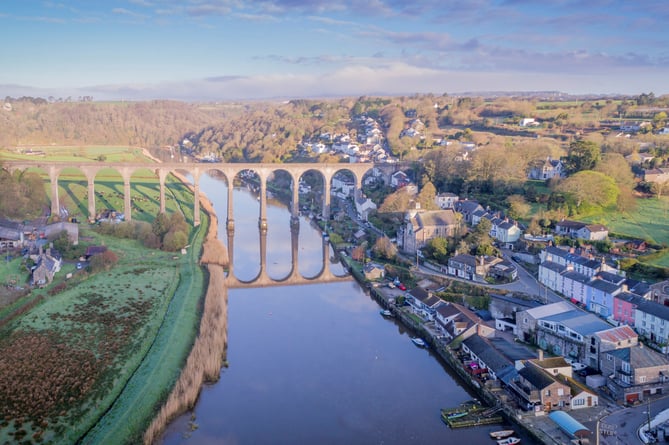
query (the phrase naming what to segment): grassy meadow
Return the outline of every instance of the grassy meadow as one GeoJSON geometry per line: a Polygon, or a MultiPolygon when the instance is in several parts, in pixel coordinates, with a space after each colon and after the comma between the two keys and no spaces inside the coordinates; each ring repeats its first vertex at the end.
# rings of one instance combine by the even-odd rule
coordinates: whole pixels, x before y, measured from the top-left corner
{"type": "MultiPolygon", "coordinates": [[[[0,443],[137,443],[176,379],[195,338],[205,286],[205,274],[197,262],[208,219],[202,216],[203,225],[191,233],[191,247],[186,255],[147,249],[137,241],[100,235],[92,226],[80,223],[80,243],[87,245],[107,245],[120,259],[111,269],[95,273],[74,270],[74,264],[66,263],[49,286],[39,289],[0,310],[0,358],[0,443]],[[65,280],[66,272],[75,272],[71,280],[65,280]]],[[[132,219],[151,222],[159,210],[158,178],[147,169],[134,175],[131,182],[132,219]]],[[[87,183],[81,172],[68,168],[59,179],[59,198],[70,214],[85,222],[87,215],[87,183]]],[[[110,161],[146,160],[136,148],[77,147],[69,155],[61,146],[52,152],[49,147],[49,160],[73,161],[92,160],[103,154],[110,161]]],[[[111,209],[123,211],[123,184],[119,174],[105,169],[96,178],[96,210],[111,209]]],[[[193,219],[193,199],[188,187],[168,176],[166,195],[167,213],[182,211],[190,224],[193,219]]],[[[16,274],[27,275],[14,260],[0,270],[0,276],[6,281],[16,274]]],[[[10,159],[3,151],[1,159],[10,159]]]]}

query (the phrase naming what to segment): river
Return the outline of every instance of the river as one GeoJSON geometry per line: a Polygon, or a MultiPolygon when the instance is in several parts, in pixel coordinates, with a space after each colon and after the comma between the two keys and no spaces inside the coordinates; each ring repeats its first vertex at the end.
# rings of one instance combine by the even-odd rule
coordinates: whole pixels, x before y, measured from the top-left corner
{"type": "MultiPolygon", "coordinates": [[[[288,443],[345,444],[418,444],[441,443],[466,444],[493,443],[487,434],[501,426],[451,430],[440,419],[440,407],[453,407],[474,397],[451,372],[429,350],[416,347],[410,340],[410,333],[395,321],[381,318],[378,305],[355,281],[335,283],[229,290],[227,367],[223,368],[218,382],[204,387],[194,410],[178,418],[169,426],[163,438],[163,444],[277,444],[288,443]]],[[[234,191],[234,272],[240,279],[253,280],[259,270],[258,200],[244,188],[234,191]]],[[[280,278],[289,274],[291,265],[290,212],[284,205],[270,201],[268,205],[267,264],[269,276],[280,278]]],[[[298,264],[302,276],[316,276],[322,267],[322,241],[320,232],[305,219],[300,217],[298,264]]],[[[200,182],[201,189],[210,199],[219,213],[219,236],[227,244],[225,227],[226,183],[205,175],[200,182]]],[[[333,273],[344,274],[340,264],[332,264],[333,273]]]]}

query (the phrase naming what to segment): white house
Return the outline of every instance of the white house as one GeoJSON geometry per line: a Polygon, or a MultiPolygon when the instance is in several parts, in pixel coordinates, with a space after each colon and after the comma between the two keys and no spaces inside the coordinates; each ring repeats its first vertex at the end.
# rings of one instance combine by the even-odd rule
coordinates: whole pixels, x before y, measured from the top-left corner
{"type": "Polygon", "coordinates": [[[362,193],[362,190],[357,190],[355,194],[355,205],[357,213],[360,219],[367,221],[370,212],[377,209],[376,204],[362,193]]]}
{"type": "Polygon", "coordinates": [[[436,205],[440,207],[441,209],[445,209],[449,208],[453,209],[455,208],[455,204],[459,199],[458,195],[451,193],[440,193],[435,196],[435,201],[436,205]]]}

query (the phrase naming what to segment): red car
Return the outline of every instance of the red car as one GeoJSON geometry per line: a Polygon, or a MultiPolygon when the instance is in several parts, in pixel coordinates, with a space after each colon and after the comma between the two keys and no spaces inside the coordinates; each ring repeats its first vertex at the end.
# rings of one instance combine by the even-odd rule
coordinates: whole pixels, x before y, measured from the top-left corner
{"type": "Polygon", "coordinates": [[[401,290],[404,291],[406,291],[407,288],[406,287],[404,284],[400,283],[397,287],[401,290]]]}

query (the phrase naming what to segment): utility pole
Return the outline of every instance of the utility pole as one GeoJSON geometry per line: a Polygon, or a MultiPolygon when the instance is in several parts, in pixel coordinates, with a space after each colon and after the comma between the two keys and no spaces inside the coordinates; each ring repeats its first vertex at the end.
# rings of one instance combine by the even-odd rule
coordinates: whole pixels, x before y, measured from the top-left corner
{"type": "Polygon", "coordinates": [[[647,425],[648,423],[647,430],[647,434],[650,435],[651,431],[651,421],[650,402],[650,396],[648,396],[647,401],[647,425]]]}

